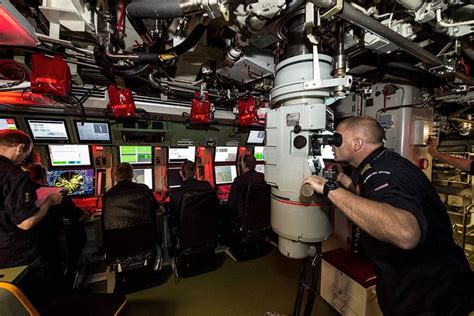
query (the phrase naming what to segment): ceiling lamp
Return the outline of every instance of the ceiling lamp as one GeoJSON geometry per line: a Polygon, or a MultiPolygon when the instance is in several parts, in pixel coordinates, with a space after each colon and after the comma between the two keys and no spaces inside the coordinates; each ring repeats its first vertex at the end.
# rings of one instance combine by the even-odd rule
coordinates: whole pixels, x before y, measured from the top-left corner
{"type": "Polygon", "coordinates": [[[17,46],[23,46],[36,47],[39,43],[39,41],[35,34],[34,28],[8,0],[0,0],[0,45],[17,46]]]}

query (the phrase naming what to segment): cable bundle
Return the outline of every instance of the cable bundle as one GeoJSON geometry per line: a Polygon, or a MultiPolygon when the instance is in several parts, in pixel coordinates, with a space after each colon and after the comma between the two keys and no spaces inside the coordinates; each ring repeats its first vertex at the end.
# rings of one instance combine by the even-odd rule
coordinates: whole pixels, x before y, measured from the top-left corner
{"type": "Polygon", "coordinates": [[[0,88],[7,88],[15,86],[20,84],[24,82],[27,78],[27,74],[23,66],[19,63],[13,60],[9,59],[0,59],[0,80],[13,80],[13,82],[9,82],[0,86],[0,88]]]}

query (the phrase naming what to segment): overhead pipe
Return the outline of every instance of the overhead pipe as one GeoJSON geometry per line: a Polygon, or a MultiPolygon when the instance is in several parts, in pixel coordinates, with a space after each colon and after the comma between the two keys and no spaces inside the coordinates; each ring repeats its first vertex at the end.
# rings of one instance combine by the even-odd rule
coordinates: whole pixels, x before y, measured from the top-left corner
{"type": "Polygon", "coordinates": [[[131,3],[127,6],[126,10],[128,15],[134,18],[143,18],[164,19],[180,17],[185,14],[181,8],[180,1],[174,0],[175,1],[163,0],[159,1],[153,0],[139,0],[131,3]]]}
{"type": "MultiPolygon", "coordinates": [[[[421,60],[433,66],[444,66],[444,62],[433,54],[422,48],[417,43],[405,38],[394,31],[390,29],[371,17],[365,15],[361,12],[345,2],[344,9],[336,14],[336,15],[343,19],[360,27],[370,31],[393,43],[408,53],[421,60]]],[[[461,80],[469,84],[474,85],[474,78],[466,75],[460,72],[455,72],[454,75],[461,80]]]]}

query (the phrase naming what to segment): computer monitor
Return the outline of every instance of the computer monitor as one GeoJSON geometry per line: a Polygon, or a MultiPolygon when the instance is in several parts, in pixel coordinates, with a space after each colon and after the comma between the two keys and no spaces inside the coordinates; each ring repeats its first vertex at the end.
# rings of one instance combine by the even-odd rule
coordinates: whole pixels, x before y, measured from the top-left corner
{"type": "Polygon", "coordinates": [[[31,131],[34,140],[39,141],[65,142],[69,140],[68,133],[67,134],[66,124],[64,120],[59,120],[27,119],[27,122],[31,131]]]}
{"type": "Polygon", "coordinates": [[[227,184],[232,184],[234,180],[237,175],[237,170],[235,165],[226,165],[224,166],[214,166],[215,175],[215,179],[216,185],[227,184]]]}
{"type": "Polygon", "coordinates": [[[238,147],[223,147],[217,146],[215,150],[215,157],[214,161],[217,162],[236,162],[237,158],[237,155],[238,147]]]}
{"type": "Polygon", "coordinates": [[[50,165],[53,167],[80,166],[90,166],[91,164],[90,153],[88,145],[48,145],[49,149],[50,165]]]}
{"type": "Polygon", "coordinates": [[[4,129],[8,129],[15,130],[17,129],[17,124],[16,126],[15,119],[13,118],[0,118],[0,130],[4,129]]]}
{"type": "Polygon", "coordinates": [[[180,168],[168,168],[166,173],[167,185],[168,189],[171,189],[178,188],[182,185],[183,181],[183,179],[180,174],[180,168]]]}
{"type": "Polygon", "coordinates": [[[255,167],[255,171],[259,172],[264,174],[265,172],[265,165],[263,164],[257,164],[255,167]]]}
{"type": "Polygon", "coordinates": [[[174,163],[183,162],[187,160],[193,161],[194,162],[195,161],[196,151],[196,147],[194,146],[189,146],[187,147],[171,147],[169,148],[168,157],[168,162],[170,163],[174,163]]]}
{"type": "Polygon", "coordinates": [[[119,151],[120,149],[120,162],[126,162],[132,164],[152,164],[152,146],[120,146],[119,151]]]}
{"type": "Polygon", "coordinates": [[[94,170],[90,168],[86,169],[81,169],[59,170],[52,170],[48,171],[47,176],[47,182],[48,186],[52,186],[61,187],[66,191],[68,195],[76,196],[81,195],[94,195],[94,170]]]}
{"type": "Polygon", "coordinates": [[[133,177],[132,181],[138,183],[144,184],[148,186],[151,189],[153,189],[153,169],[151,168],[134,168],[133,171],[133,177]]]}
{"type": "Polygon", "coordinates": [[[265,136],[265,131],[255,130],[251,130],[249,133],[248,139],[247,140],[247,144],[261,145],[264,144],[265,136]]]}
{"type": "Polygon", "coordinates": [[[80,142],[106,143],[110,143],[111,140],[110,135],[109,126],[107,122],[86,122],[82,123],[80,120],[75,122],[78,134],[78,138],[80,142]]]}
{"type": "Polygon", "coordinates": [[[263,146],[255,146],[254,149],[254,156],[257,161],[265,161],[265,147],[263,146]]]}

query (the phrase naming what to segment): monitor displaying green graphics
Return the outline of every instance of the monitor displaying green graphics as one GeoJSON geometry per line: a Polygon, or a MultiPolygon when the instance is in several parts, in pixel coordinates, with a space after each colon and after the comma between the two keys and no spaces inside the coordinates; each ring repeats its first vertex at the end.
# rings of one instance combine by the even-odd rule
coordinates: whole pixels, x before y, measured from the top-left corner
{"type": "Polygon", "coordinates": [[[17,128],[16,123],[15,125],[15,120],[12,118],[0,118],[0,130],[3,129],[9,129],[16,130],[17,128]]]}
{"type": "Polygon", "coordinates": [[[255,146],[254,149],[254,156],[257,161],[264,161],[265,159],[265,147],[263,146],[255,146]]]}
{"type": "Polygon", "coordinates": [[[152,164],[152,146],[120,146],[120,162],[126,162],[132,164],[152,164]]]}

